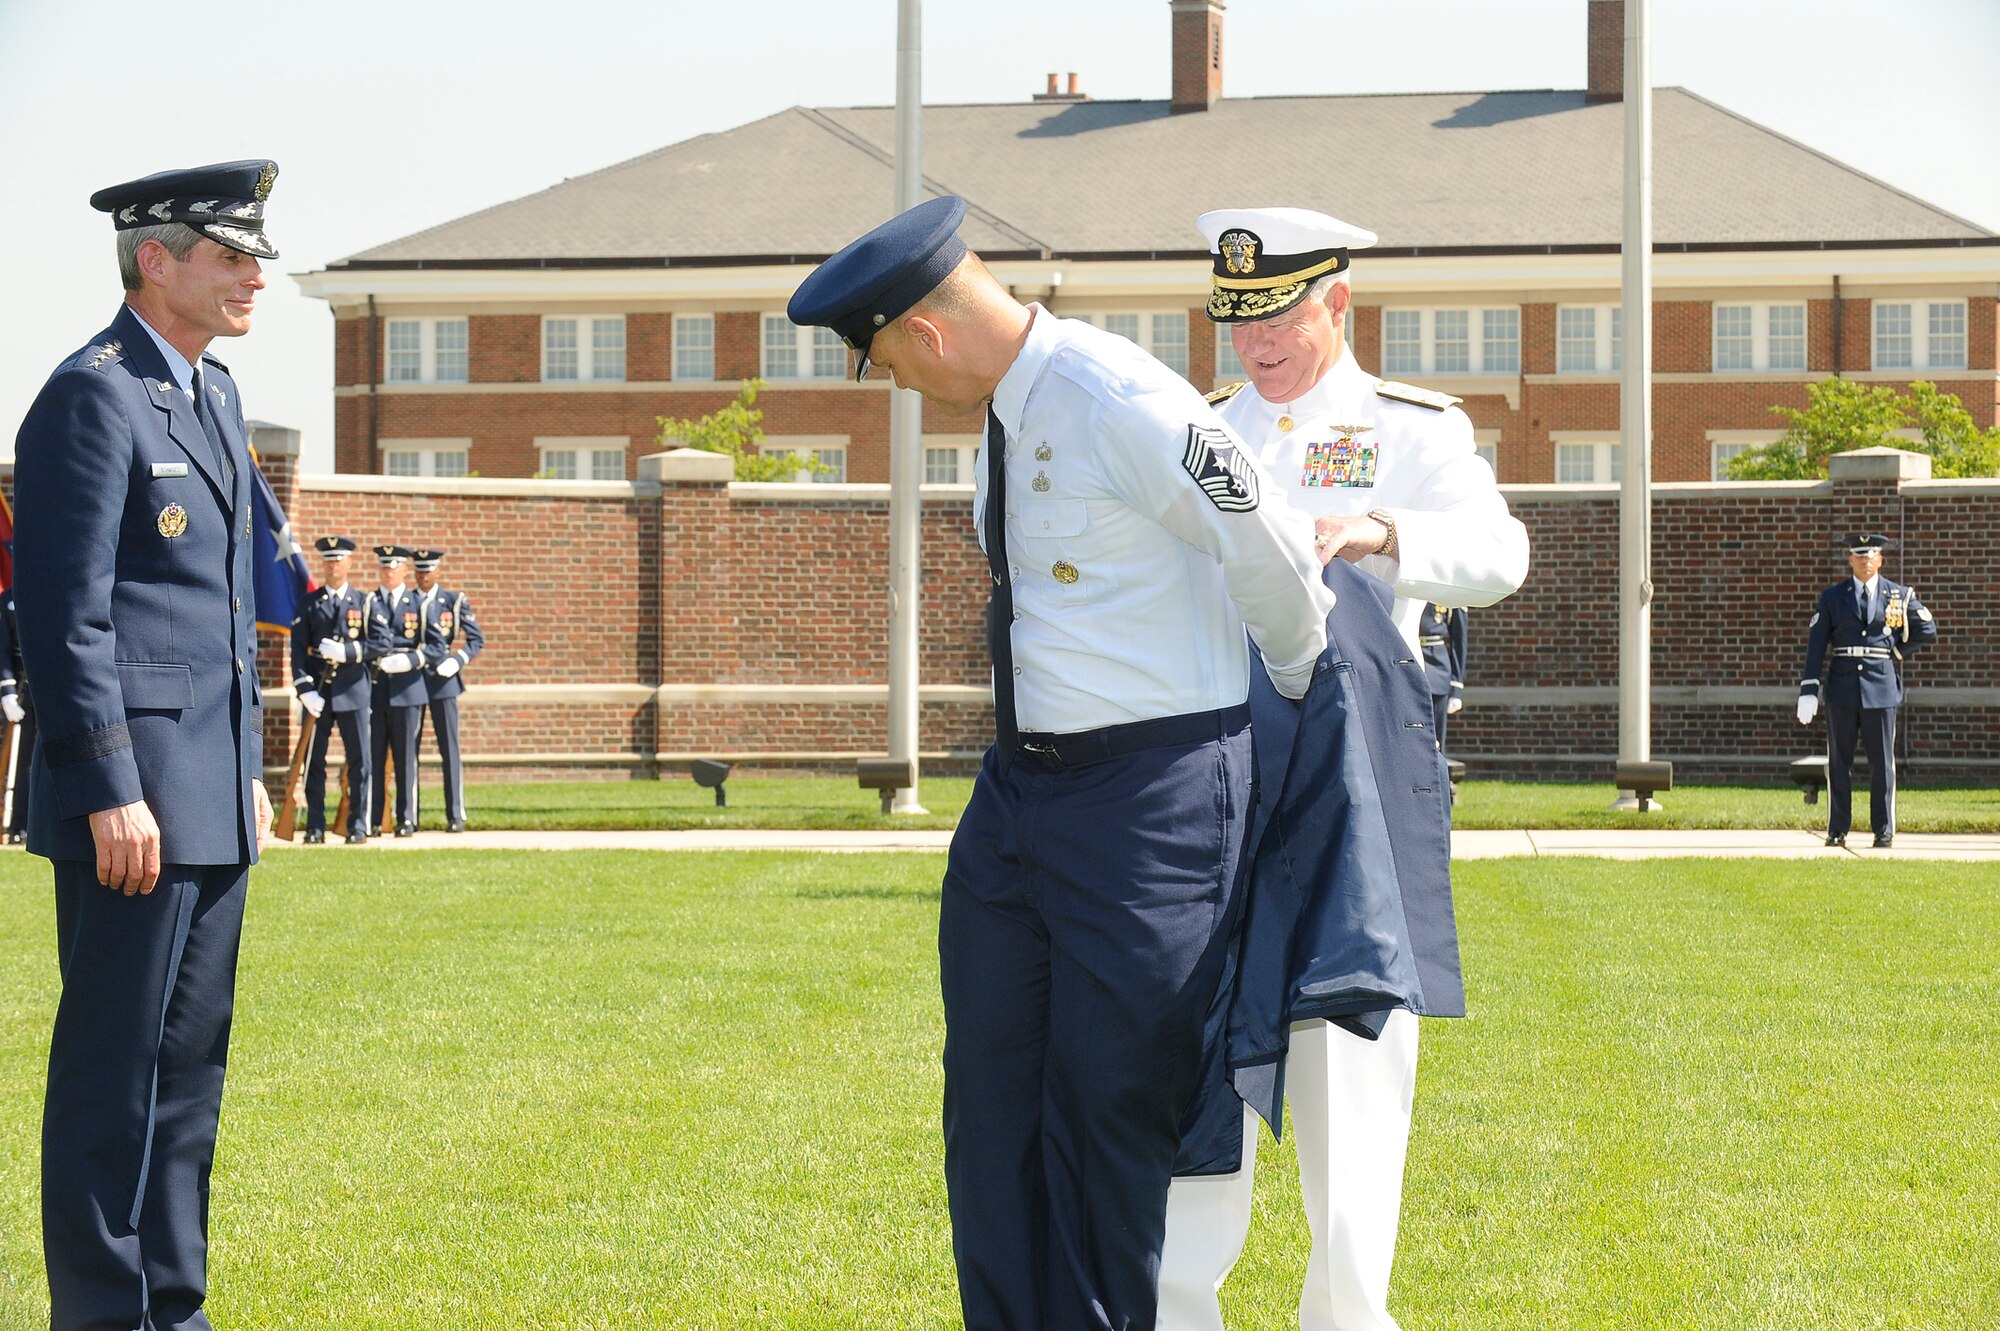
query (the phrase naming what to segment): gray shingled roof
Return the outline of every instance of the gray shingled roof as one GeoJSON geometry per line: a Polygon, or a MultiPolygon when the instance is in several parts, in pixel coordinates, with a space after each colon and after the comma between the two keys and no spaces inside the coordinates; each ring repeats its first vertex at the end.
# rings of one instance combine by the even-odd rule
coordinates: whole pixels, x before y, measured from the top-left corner
{"type": "MultiPolygon", "coordinates": [[[[1279,205],[1314,207],[1376,230],[1387,250],[1615,247],[1619,244],[1623,106],[1587,103],[1582,92],[1550,91],[1224,99],[1206,113],[1172,115],[1163,100],[927,106],[924,127],[926,177],[936,191],[961,193],[972,204],[966,240],[988,255],[1189,255],[1202,249],[1192,218],[1209,207],[1279,205]],[[1282,173],[1265,165],[1283,153],[1282,173]]],[[[692,139],[354,255],[348,264],[633,261],[818,260],[885,217],[892,194],[893,107],[793,108],[729,131],[692,139]]],[[[1655,93],[1656,242],[1662,245],[1737,246],[1995,241],[1995,233],[1923,202],[1680,88],[1655,93]]]]}

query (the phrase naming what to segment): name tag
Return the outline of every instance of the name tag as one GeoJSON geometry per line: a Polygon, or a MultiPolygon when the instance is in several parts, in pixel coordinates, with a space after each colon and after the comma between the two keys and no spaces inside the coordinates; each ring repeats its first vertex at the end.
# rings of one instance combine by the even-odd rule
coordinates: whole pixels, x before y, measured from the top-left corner
{"type": "Polygon", "coordinates": [[[151,467],[151,477],[156,478],[167,478],[186,477],[189,473],[188,465],[184,463],[153,463],[151,467]]]}

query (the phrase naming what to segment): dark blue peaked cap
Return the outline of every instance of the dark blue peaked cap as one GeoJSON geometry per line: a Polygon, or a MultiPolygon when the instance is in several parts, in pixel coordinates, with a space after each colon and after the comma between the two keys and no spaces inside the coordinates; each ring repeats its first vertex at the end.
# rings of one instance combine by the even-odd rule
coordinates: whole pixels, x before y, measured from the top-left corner
{"type": "Polygon", "coordinates": [[[815,269],[798,288],[788,306],[788,316],[796,325],[829,327],[857,354],[856,380],[866,375],[869,347],[875,332],[912,307],[951,274],[968,250],[956,233],[967,210],[963,198],[942,195],[894,217],[843,248],[815,269]]]}
{"type": "Polygon", "coordinates": [[[90,199],[92,208],[113,214],[116,231],[180,222],[223,245],[257,257],[275,259],[280,255],[263,231],[265,205],[278,174],[277,164],[262,158],[165,171],[97,191],[90,199]]]}

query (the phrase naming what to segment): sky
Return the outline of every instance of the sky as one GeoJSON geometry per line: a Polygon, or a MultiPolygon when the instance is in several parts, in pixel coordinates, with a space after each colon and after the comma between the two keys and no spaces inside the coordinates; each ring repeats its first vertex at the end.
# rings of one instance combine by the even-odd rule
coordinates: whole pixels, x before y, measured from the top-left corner
{"type": "MultiPolygon", "coordinates": [[[[506,0],[348,0],[339,6],[274,3],[236,11],[107,0],[0,0],[0,232],[13,238],[12,315],[0,328],[0,457],[49,370],[108,323],[120,298],[109,218],[86,204],[95,189],[170,167],[266,156],[282,166],[266,222],[280,248],[250,336],[211,347],[241,385],[249,415],[302,430],[307,471],[331,469],[332,315],[287,276],[668,144],[746,123],[791,106],[889,105],[895,100],[896,0],[577,0],[538,6],[506,0]]],[[[1654,86],[1680,85],[1945,209],[2000,231],[2000,174],[1988,157],[2000,99],[1990,60],[2000,49],[1999,0],[1659,0],[1650,4],[1654,86]]],[[[1225,96],[1581,88],[1585,80],[1585,0],[1229,0],[1225,15],[1225,96]]],[[[1100,99],[1163,99],[1169,92],[1168,0],[930,0],[923,16],[923,94],[928,104],[1026,101],[1054,73],[1078,72],[1083,90],[1100,99]]]]}

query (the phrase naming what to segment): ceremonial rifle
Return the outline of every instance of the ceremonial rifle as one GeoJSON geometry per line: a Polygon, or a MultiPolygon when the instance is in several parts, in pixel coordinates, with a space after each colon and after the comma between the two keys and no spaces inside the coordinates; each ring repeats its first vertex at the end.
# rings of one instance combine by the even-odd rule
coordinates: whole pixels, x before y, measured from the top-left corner
{"type": "MultiPolygon", "coordinates": [[[[319,717],[301,706],[304,719],[286,779],[284,800],[272,832],[276,838],[289,842],[295,840],[298,809],[304,799],[303,781],[306,762],[319,717]]],[[[316,680],[316,690],[323,699],[327,697],[337,663],[327,662],[323,675],[316,680]]]]}

